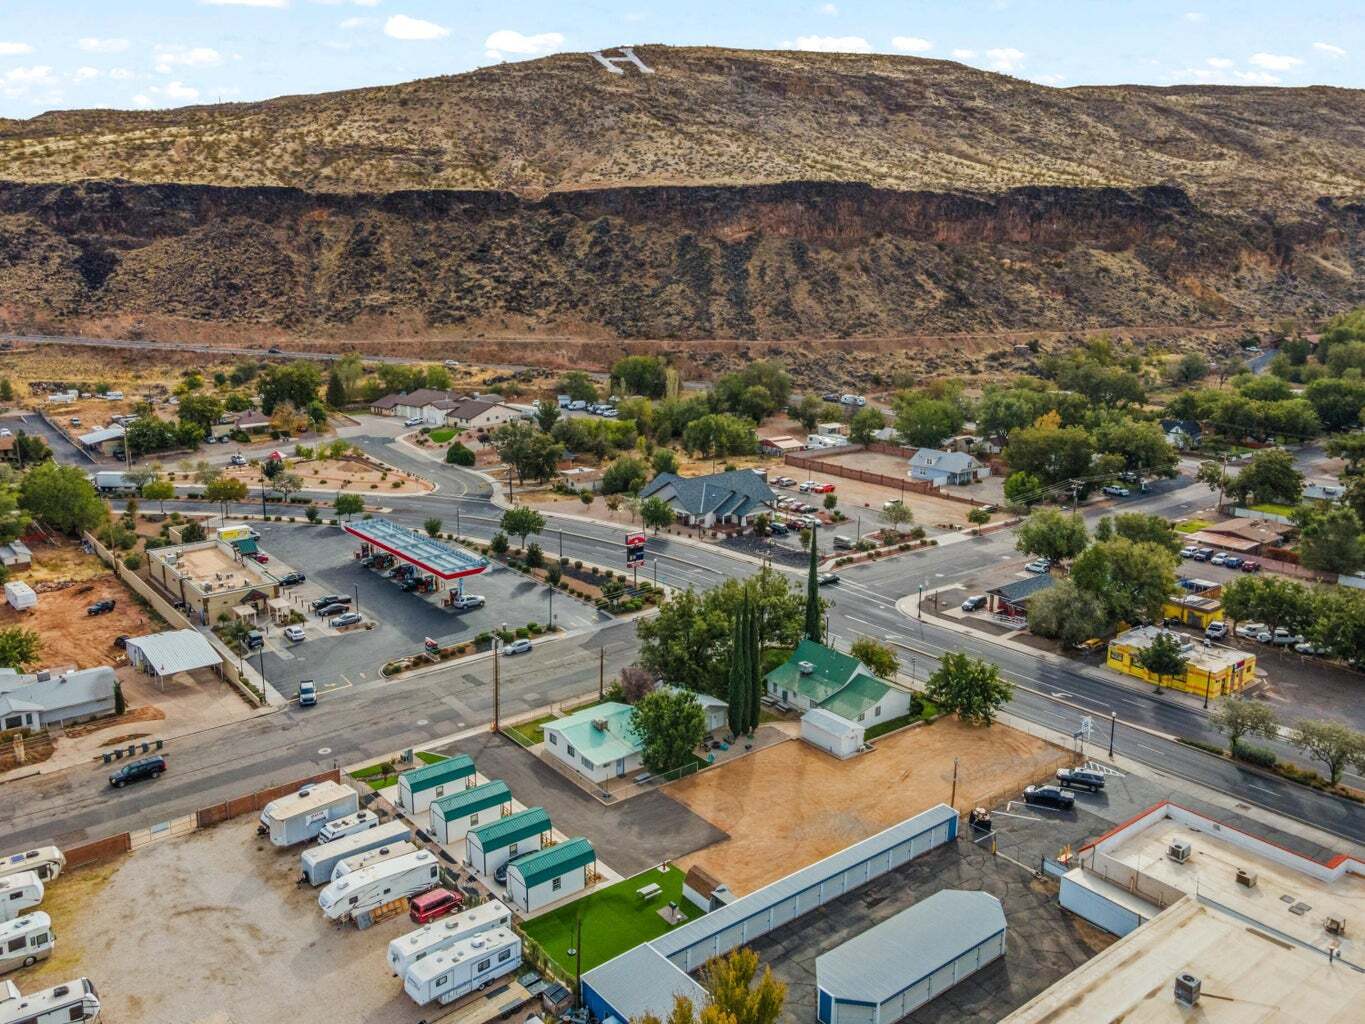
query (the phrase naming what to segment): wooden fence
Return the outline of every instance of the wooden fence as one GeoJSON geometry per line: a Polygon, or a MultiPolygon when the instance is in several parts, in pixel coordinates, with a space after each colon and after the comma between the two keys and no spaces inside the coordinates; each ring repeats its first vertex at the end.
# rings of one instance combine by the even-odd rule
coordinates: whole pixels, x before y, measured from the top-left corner
{"type": "Polygon", "coordinates": [[[863,450],[897,455],[912,454],[917,449],[905,449],[879,442],[868,445],[847,445],[815,452],[809,451],[799,454],[786,454],[784,463],[796,468],[878,485],[906,492],[926,495],[975,506],[987,505],[991,503],[941,490],[929,481],[915,480],[862,470],[833,461],[834,457],[854,454],[863,450]]]}

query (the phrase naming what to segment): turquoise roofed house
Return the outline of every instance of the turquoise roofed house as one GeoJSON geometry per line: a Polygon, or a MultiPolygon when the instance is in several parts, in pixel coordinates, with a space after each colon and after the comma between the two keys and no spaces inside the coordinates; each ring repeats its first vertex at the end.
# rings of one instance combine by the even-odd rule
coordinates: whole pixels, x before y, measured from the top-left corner
{"type": "Polygon", "coordinates": [[[852,723],[865,727],[909,714],[911,695],[909,691],[879,678],[856,658],[807,639],[802,641],[786,662],[769,672],[765,679],[766,692],[777,701],[804,712],[820,708],[852,723]]]}
{"type": "Polygon", "coordinates": [[[545,750],[557,760],[591,780],[601,782],[639,770],[642,764],[642,740],[632,726],[633,708],[623,703],[605,702],[582,710],[544,725],[545,750]]]}
{"type": "Polygon", "coordinates": [[[409,814],[423,814],[427,812],[432,802],[454,792],[472,787],[478,781],[472,757],[461,754],[403,772],[399,777],[398,788],[398,805],[409,814]]]}

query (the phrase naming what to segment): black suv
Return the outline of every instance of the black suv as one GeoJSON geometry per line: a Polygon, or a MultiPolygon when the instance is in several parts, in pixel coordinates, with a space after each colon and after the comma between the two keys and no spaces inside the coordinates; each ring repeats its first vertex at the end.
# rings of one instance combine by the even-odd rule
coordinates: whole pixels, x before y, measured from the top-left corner
{"type": "Polygon", "coordinates": [[[127,784],[149,778],[154,779],[160,776],[166,768],[166,759],[159,755],[145,758],[126,764],[115,771],[109,778],[110,785],[116,788],[121,788],[127,784]]]}
{"type": "Polygon", "coordinates": [[[112,612],[116,606],[116,601],[113,599],[103,599],[88,606],[86,610],[87,615],[94,616],[112,612]]]}
{"type": "Polygon", "coordinates": [[[1027,786],[1024,791],[1025,804],[1047,807],[1063,811],[1070,811],[1074,806],[1075,798],[1074,794],[1054,786],[1027,786]]]}
{"type": "Polygon", "coordinates": [[[1063,787],[1088,789],[1092,792],[1097,792],[1105,788],[1105,776],[1100,772],[1083,768],[1063,768],[1056,771],[1056,778],[1059,785],[1063,787]]]}
{"type": "Polygon", "coordinates": [[[304,583],[306,578],[303,572],[292,572],[281,578],[280,583],[283,586],[295,586],[304,583]]]}

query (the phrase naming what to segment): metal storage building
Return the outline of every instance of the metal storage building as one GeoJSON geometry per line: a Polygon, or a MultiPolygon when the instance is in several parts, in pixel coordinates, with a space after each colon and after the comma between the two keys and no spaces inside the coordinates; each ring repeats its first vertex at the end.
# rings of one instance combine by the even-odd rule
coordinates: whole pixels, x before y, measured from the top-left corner
{"type": "Polygon", "coordinates": [[[999,899],[980,891],[943,890],[816,958],[817,1018],[820,1024],[892,1024],[1005,954],[1006,921],[999,899]]]}
{"type": "Polygon", "coordinates": [[[498,821],[511,812],[511,794],[506,782],[495,780],[431,801],[430,810],[430,826],[432,834],[443,844],[455,843],[465,839],[468,832],[482,822],[486,824],[498,821]]]}
{"type": "Polygon", "coordinates": [[[471,757],[461,754],[444,760],[412,769],[401,774],[398,783],[398,805],[410,814],[419,814],[427,811],[432,801],[454,792],[472,787],[476,780],[475,766],[471,757]]]}
{"type": "Polygon", "coordinates": [[[586,838],[578,837],[518,858],[509,865],[507,876],[507,887],[510,900],[524,912],[529,913],[587,887],[589,866],[596,863],[595,850],[586,838]]]}
{"type": "Polygon", "coordinates": [[[526,853],[541,849],[545,836],[551,832],[551,821],[547,812],[541,807],[532,807],[502,818],[498,821],[469,830],[466,838],[465,863],[477,872],[489,876],[518,853],[526,853]]]}
{"type": "Polygon", "coordinates": [[[800,721],[800,735],[802,740],[840,759],[846,759],[857,753],[864,743],[864,727],[824,708],[817,707],[805,712],[800,721]]]}

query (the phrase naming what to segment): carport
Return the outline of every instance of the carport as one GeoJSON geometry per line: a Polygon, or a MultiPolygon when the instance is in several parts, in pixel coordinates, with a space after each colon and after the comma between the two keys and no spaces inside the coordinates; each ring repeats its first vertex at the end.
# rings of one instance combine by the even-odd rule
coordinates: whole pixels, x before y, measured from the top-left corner
{"type": "Polygon", "coordinates": [[[416,572],[420,591],[434,593],[453,589],[454,593],[444,598],[441,604],[450,605],[454,595],[462,593],[463,578],[483,573],[490,565],[487,559],[437,541],[418,531],[402,527],[386,519],[379,518],[344,524],[345,531],[363,542],[353,557],[369,561],[387,556],[416,572]]]}
{"type": "Polygon", "coordinates": [[[205,636],[193,629],[180,629],[126,640],[126,649],[130,662],[142,672],[152,675],[163,688],[167,677],[209,668],[219,672],[223,660],[205,636]]]}

